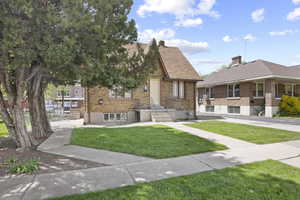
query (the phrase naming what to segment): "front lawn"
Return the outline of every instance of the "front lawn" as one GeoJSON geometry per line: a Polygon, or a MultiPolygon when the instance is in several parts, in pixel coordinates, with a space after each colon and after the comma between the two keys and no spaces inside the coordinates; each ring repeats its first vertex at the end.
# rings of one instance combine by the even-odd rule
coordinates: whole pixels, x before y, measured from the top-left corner
{"type": "Polygon", "coordinates": [[[0,121],[0,139],[2,137],[6,137],[8,134],[8,132],[4,123],[0,121]]]}
{"type": "Polygon", "coordinates": [[[300,132],[295,132],[277,129],[263,127],[241,124],[235,123],[231,123],[219,121],[209,121],[205,122],[201,122],[197,123],[187,124],[186,125],[191,127],[201,129],[206,131],[215,133],[231,137],[239,139],[258,144],[267,144],[287,141],[294,140],[300,140],[300,132]]]}
{"type": "Polygon", "coordinates": [[[137,200],[189,200],[193,199],[202,200],[295,200],[300,198],[300,169],[291,167],[276,161],[265,161],[256,163],[224,169],[216,171],[211,171],[183,177],[178,177],[170,179],[121,188],[92,193],[81,195],[76,195],[54,199],[57,200],[137,200]]]}
{"type": "Polygon", "coordinates": [[[117,152],[121,152],[138,155],[156,158],[164,158],[181,156],[186,155],[226,149],[226,147],[222,145],[172,128],[165,126],[146,126],[141,127],[117,128],[79,128],[74,130],[71,139],[71,144],[99,149],[103,149],[117,152]]]}

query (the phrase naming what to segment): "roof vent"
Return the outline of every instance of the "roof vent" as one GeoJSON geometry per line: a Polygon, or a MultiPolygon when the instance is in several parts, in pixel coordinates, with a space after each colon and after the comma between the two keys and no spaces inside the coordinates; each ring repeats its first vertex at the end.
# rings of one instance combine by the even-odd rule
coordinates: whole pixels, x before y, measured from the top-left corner
{"type": "Polygon", "coordinates": [[[237,57],[233,57],[232,60],[232,66],[237,65],[243,64],[242,63],[242,56],[235,56],[237,57]]]}

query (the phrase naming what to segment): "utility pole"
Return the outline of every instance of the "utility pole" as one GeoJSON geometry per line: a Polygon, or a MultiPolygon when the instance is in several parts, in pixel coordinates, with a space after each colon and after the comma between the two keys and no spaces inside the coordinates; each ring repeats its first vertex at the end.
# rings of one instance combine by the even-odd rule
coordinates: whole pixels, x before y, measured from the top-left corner
{"type": "Polygon", "coordinates": [[[245,41],[244,48],[244,62],[247,62],[247,44],[248,40],[246,39],[243,40],[245,41]]]}

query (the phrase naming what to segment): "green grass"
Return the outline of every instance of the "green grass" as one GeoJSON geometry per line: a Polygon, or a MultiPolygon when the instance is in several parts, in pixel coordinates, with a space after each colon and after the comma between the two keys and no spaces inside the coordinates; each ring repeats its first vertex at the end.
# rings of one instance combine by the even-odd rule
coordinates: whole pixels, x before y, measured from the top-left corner
{"type": "Polygon", "coordinates": [[[71,139],[71,144],[99,149],[103,149],[117,152],[121,152],[155,158],[166,158],[206,152],[227,149],[224,145],[218,144],[196,136],[165,126],[145,126],[141,127],[119,128],[79,128],[74,130],[71,139]]]}
{"type": "Polygon", "coordinates": [[[300,140],[300,132],[295,132],[277,129],[248,125],[243,124],[231,123],[219,121],[209,121],[205,122],[201,122],[197,123],[187,124],[186,125],[191,127],[196,128],[215,133],[231,137],[239,139],[258,144],[267,144],[287,141],[294,140],[300,140]]]}
{"type": "Polygon", "coordinates": [[[53,199],[54,200],[298,200],[300,196],[300,169],[291,167],[276,161],[265,161],[241,166],[214,171],[206,172],[188,176],[175,178],[132,186],[81,195],[76,195],[53,199]]]}
{"type": "Polygon", "coordinates": [[[0,138],[3,137],[4,137],[8,136],[8,132],[6,128],[4,123],[0,121],[0,138]]]}

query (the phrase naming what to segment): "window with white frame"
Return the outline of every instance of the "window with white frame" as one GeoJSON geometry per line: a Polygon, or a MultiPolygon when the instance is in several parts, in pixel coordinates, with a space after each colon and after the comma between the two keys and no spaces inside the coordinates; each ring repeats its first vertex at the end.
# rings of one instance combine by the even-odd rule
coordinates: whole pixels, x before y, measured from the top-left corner
{"type": "Polygon", "coordinates": [[[275,98],[281,98],[285,93],[285,85],[280,83],[276,83],[275,86],[275,98]]]}
{"type": "Polygon", "coordinates": [[[255,93],[256,97],[264,97],[265,89],[265,87],[264,82],[257,82],[256,85],[256,95],[255,93]]]}
{"type": "Polygon", "coordinates": [[[132,98],[132,91],[124,91],[126,90],[122,87],[120,86],[116,87],[117,86],[113,87],[113,88],[109,90],[109,97],[112,98],[132,98]]]}
{"type": "Polygon", "coordinates": [[[185,98],[185,85],[184,81],[173,81],[172,85],[173,85],[172,89],[172,93],[173,97],[185,98]]]}
{"type": "Polygon", "coordinates": [[[285,87],[285,91],[286,95],[291,96],[295,96],[296,86],[296,84],[286,84],[285,87]]]}
{"type": "Polygon", "coordinates": [[[228,106],[228,113],[233,114],[240,114],[240,106],[228,106]]]}
{"type": "Polygon", "coordinates": [[[205,94],[207,98],[211,99],[215,98],[214,88],[205,88],[205,94]]]}
{"type": "Polygon", "coordinates": [[[236,97],[240,97],[240,84],[229,84],[231,85],[227,85],[227,97],[232,98],[236,97]]]}
{"type": "Polygon", "coordinates": [[[128,113],[104,113],[104,121],[126,121],[128,119],[127,114],[128,113]]]}
{"type": "Polygon", "coordinates": [[[62,97],[62,96],[66,97],[70,97],[70,90],[68,89],[66,90],[58,90],[57,93],[57,97],[62,97]]]}
{"type": "Polygon", "coordinates": [[[180,98],[184,98],[185,96],[185,85],[183,81],[180,81],[179,84],[179,96],[180,98]]]}
{"type": "Polygon", "coordinates": [[[178,97],[178,92],[179,94],[178,90],[179,86],[178,85],[178,81],[173,81],[173,97],[178,97]]]}

